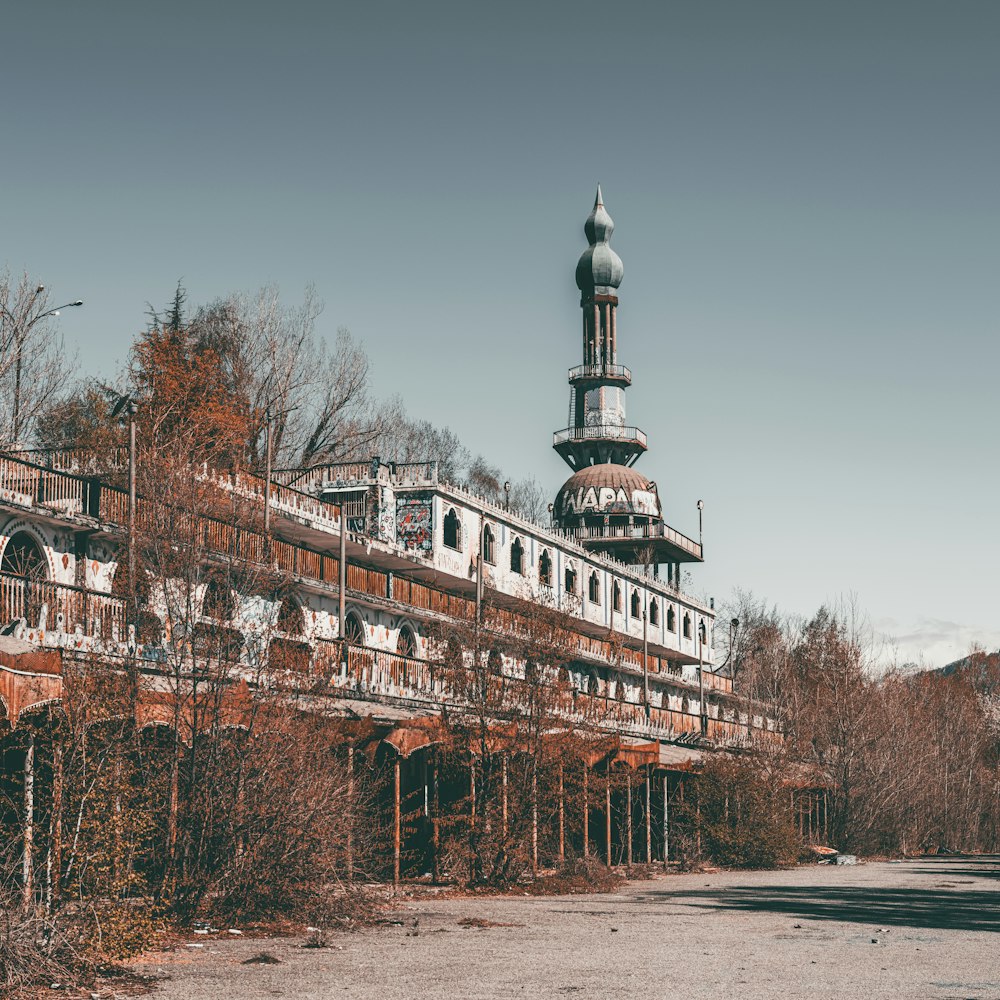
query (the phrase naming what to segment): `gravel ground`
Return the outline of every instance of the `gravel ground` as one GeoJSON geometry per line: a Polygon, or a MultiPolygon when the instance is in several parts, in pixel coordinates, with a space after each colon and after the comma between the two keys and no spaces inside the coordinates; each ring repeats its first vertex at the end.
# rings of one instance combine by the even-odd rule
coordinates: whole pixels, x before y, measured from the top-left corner
{"type": "Polygon", "coordinates": [[[328,949],[303,949],[301,940],[211,939],[202,948],[149,955],[139,971],[165,975],[154,997],[181,1000],[241,1000],[264,997],[418,1000],[529,997],[627,998],[633,1000],[660,998],[863,998],[869,1000],[1000,998],[1000,859],[956,858],[839,867],[812,866],[784,872],[689,874],[631,883],[615,894],[556,897],[519,897],[409,900],[395,913],[404,923],[332,937],[328,949]],[[261,950],[272,954],[281,964],[242,964],[261,950]],[[461,926],[462,919],[492,923],[487,927],[461,926]]]}

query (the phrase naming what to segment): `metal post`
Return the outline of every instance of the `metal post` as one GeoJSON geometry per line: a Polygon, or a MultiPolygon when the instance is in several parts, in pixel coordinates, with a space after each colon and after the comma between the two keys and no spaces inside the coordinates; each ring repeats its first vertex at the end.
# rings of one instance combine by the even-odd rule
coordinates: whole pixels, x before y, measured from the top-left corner
{"type": "Polygon", "coordinates": [[[533,759],[532,766],[532,874],[536,876],[538,869],[538,799],[537,776],[537,764],[533,759]]]}
{"type": "Polygon", "coordinates": [[[669,861],[669,771],[663,776],[663,819],[664,841],[664,869],[668,867],[669,861]]]}
{"type": "MultiPolygon", "coordinates": [[[[476,624],[477,628],[481,621],[482,613],[483,587],[484,541],[485,515],[481,513],[480,517],[477,560],[476,575],[476,624]]],[[[479,652],[477,644],[477,657],[479,652]]]]}
{"type": "Polygon", "coordinates": [[[506,754],[501,754],[501,761],[502,807],[502,834],[505,838],[508,833],[508,767],[506,754]]]}
{"type": "Polygon", "coordinates": [[[22,875],[23,907],[26,911],[32,907],[34,892],[33,880],[34,788],[35,735],[28,729],[24,766],[24,788],[23,792],[24,812],[22,875]]]}
{"type": "Polygon", "coordinates": [[[649,866],[652,862],[651,818],[651,768],[647,765],[645,780],[645,795],[646,799],[645,808],[646,841],[646,862],[649,866]]]}
{"type": "Polygon", "coordinates": [[[584,760],[583,773],[583,856],[586,861],[589,854],[589,809],[588,780],[589,768],[587,762],[584,760]]]}
{"type": "Polygon", "coordinates": [[[650,715],[649,692],[648,647],[648,618],[649,596],[648,589],[649,561],[650,557],[647,553],[646,560],[646,575],[647,579],[644,585],[643,622],[643,702],[646,707],[647,719],[650,715]]]}
{"type": "Polygon", "coordinates": [[[269,407],[266,411],[265,439],[266,467],[264,524],[265,543],[269,545],[270,535],[270,491],[272,471],[272,414],[269,407]]]}
{"type": "Polygon", "coordinates": [[[50,863],[49,908],[59,901],[61,873],[62,825],[63,775],[63,755],[62,746],[56,741],[53,746],[53,775],[52,810],[50,820],[50,847],[49,851],[50,863]]]}
{"type": "Polygon", "coordinates": [[[346,864],[348,881],[353,881],[354,871],[354,863],[353,840],[355,781],[354,774],[354,756],[355,750],[353,744],[348,744],[347,753],[347,763],[348,773],[347,777],[348,787],[346,844],[346,864]]]}
{"type": "Polygon", "coordinates": [[[559,848],[558,859],[561,864],[565,859],[565,812],[564,789],[564,773],[563,764],[559,763],[558,809],[559,839],[559,848]]]}
{"type": "Polygon", "coordinates": [[[698,666],[700,730],[703,736],[707,734],[707,714],[705,700],[702,633],[701,624],[703,624],[703,618],[702,622],[697,625],[699,667],[698,666]]]}
{"type": "Polygon", "coordinates": [[[342,646],[345,661],[347,655],[346,646],[346,596],[347,574],[346,539],[346,523],[343,505],[339,506],[339,523],[340,531],[338,556],[339,554],[338,573],[338,602],[339,636],[342,646]]]}
{"type": "Polygon", "coordinates": [[[610,761],[609,760],[606,775],[606,794],[605,798],[606,814],[606,863],[609,869],[612,865],[612,827],[611,804],[611,789],[610,785],[611,769],[610,761]]]}
{"type": "Polygon", "coordinates": [[[626,864],[630,869],[633,859],[633,821],[631,791],[632,787],[631,780],[631,767],[626,772],[627,783],[626,796],[627,794],[626,811],[627,851],[627,857],[626,864]]]}
{"type": "Polygon", "coordinates": [[[128,586],[129,584],[132,623],[135,623],[137,615],[137,584],[135,572],[135,524],[136,502],[136,417],[137,407],[134,401],[130,400],[127,405],[129,429],[129,487],[128,510],[128,586]]]}
{"type": "Polygon", "coordinates": [[[438,757],[438,750],[433,750],[432,767],[432,847],[433,851],[432,870],[432,880],[436,885],[440,879],[440,835],[439,806],[438,757]]]}
{"type": "Polygon", "coordinates": [[[393,826],[393,847],[394,851],[393,874],[393,885],[398,888],[400,882],[401,864],[401,789],[400,758],[397,753],[394,762],[394,803],[393,826]]]}

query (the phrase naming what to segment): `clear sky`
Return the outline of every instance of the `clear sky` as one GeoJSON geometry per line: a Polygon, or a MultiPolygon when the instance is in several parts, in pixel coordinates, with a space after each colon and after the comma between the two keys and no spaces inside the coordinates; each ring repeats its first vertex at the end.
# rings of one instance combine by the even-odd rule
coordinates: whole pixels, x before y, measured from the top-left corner
{"type": "Polygon", "coordinates": [[[639,468],[657,482],[672,525],[696,535],[696,499],[704,498],[707,566],[695,570],[695,590],[723,598],[739,585],[800,614],[851,592],[880,628],[899,636],[901,657],[939,664],[964,653],[971,638],[1000,647],[998,402],[1000,257],[1000,2],[852,0],[475,3],[58,2],[9,5],[4,14],[0,261],[43,280],[57,302],[82,297],[87,304],[60,319],[86,373],[112,374],[151,302],[162,306],[181,277],[194,303],[275,282],[292,301],[312,282],[325,302],[324,331],[347,325],[372,353],[376,391],[403,395],[412,413],[447,425],[514,476],[535,475],[554,492],[568,472],[549,445],[567,417],[566,369],[581,359],[579,308],[573,273],[596,183],[601,181],[625,270],[619,313],[620,360],[634,371],[628,414],[651,438],[639,468]]]}

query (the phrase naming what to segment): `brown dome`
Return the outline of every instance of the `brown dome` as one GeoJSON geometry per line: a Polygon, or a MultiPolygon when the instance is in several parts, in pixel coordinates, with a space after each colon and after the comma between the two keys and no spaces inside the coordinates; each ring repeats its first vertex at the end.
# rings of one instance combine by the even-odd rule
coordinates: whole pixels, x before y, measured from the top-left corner
{"type": "Polygon", "coordinates": [[[582,469],[569,478],[559,491],[554,505],[556,517],[562,522],[587,515],[639,515],[658,519],[662,516],[655,485],[635,470],[619,464],[599,464],[582,469]]]}

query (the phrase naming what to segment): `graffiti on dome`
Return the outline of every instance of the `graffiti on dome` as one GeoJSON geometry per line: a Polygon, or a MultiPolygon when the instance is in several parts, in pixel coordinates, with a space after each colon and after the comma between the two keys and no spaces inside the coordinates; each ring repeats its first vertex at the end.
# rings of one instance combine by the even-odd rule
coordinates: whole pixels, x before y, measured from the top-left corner
{"type": "Polygon", "coordinates": [[[659,516],[657,497],[653,491],[635,490],[628,491],[624,487],[600,486],[589,486],[566,493],[563,498],[561,515],[614,514],[638,514],[652,516],[659,516]]]}

